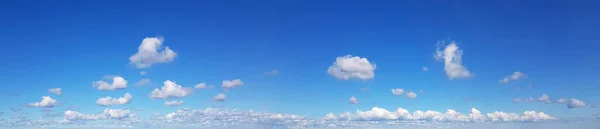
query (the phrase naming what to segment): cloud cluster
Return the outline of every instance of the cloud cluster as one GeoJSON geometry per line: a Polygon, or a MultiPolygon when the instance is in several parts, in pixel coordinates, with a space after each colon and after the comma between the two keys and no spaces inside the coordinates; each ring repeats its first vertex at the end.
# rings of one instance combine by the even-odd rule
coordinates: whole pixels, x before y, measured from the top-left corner
{"type": "Polygon", "coordinates": [[[120,109],[112,109],[106,108],[103,113],[99,114],[83,114],[76,111],[68,110],[64,112],[64,119],[67,120],[94,120],[113,119],[118,119],[131,118],[135,116],[130,110],[120,109]]]}
{"type": "Polygon", "coordinates": [[[507,83],[511,81],[517,80],[522,78],[526,78],[526,75],[523,73],[519,71],[517,71],[512,74],[512,75],[504,77],[503,79],[498,82],[502,84],[504,83],[507,83]]]}
{"type": "MultiPolygon", "coordinates": [[[[585,107],[588,106],[585,102],[577,99],[573,99],[561,98],[555,101],[558,104],[566,104],[566,105],[568,109],[585,107]]],[[[544,94],[542,96],[537,99],[537,101],[549,104],[550,103],[552,103],[552,101],[549,97],[548,95],[544,94]]],[[[525,102],[531,102],[534,100],[533,97],[530,97],[526,99],[525,102]]],[[[516,103],[521,102],[521,100],[520,98],[516,98],[512,101],[516,103]]]]}
{"type": "Polygon", "coordinates": [[[436,47],[436,52],[433,57],[437,60],[444,60],[444,69],[446,73],[447,76],[450,80],[460,78],[467,78],[473,76],[474,74],[469,71],[462,63],[462,56],[463,52],[459,48],[454,41],[450,45],[446,45],[442,52],[439,47],[437,49],[436,47]]]}
{"type": "Polygon", "coordinates": [[[149,37],[144,39],[138,48],[138,49],[137,53],[136,53],[129,58],[131,64],[135,64],[137,68],[141,68],[139,69],[151,67],[152,64],[157,63],[167,63],[173,61],[177,54],[177,53],[171,50],[168,46],[163,49],[162,46],[164,39],[159,37],[149,37]]]}
{"type": "Polygon", "coordinates": [[[182,104],[185,102],[182,100],[178,100],[180,101],[175,100],[173,101],[167,101],[163,104],[166,106],[177,106],[182,104]]]}
{"type": "Polygon", "coordinates": [[[128,93],[127,92],[124,96],[124,97],[115,98],[109,97],[108,96],[104,98],[100,98],[96,101],[96,105],[97,104],[101,106],[119,105],[120,105],[129,103],[132,99],[132,96],[128,93]]]}
{"type": "Polygon", "coordinates": [[[351,96],[349,100],[349,103],[352,104],[359,104],[359,102],[356,98],[355,96],[351,96]]]}
{"type": "Polygon", "coordinates": [[[233,80],[226,80],[222,81],[222,88],[227,89],[229,89],[244,85],[244,83],[239,79],[235,79],[233,80]]]}
{"type": "Polygon", "coordinates": [[[470,113],[466,115],[451,109],[449,109],[444,113],[430,110],[426,111],[417,110],[411,114],[408,110],[399,108],[395,111],[389,111],[382,108],[374,107],[370,110],[366,111],[362,111],[358,110],[354,113],[347,112],[336,116],[332,114],[328,114],[324,119],[329,119],[357,121],[370,121],[393,120],[409,120],[407,121],[416,120],[438,121],[449,122],[484,122],[488,121],[499,122],[526,121],[532,121],[555,120],[556,118],[550,116],[542,112],[529,111],[525,111],[522,115],[514,113],[497,112],[488,113],[484,115],[478,110],[474,108],[471,109],[470,113]]]}
{"type": "Polygon", "coordinates": [[[52,88],[48,90],[48,92],[53,93],[57,95],[61,95],[62,93],[62,89],[60,88],[52,88]]]}
{"type": "Polygon", "coordinates": [[[366,80],[373,79],[375,76],[374,70],[376,69],[376,65],[369,62],[367,58],[362,58],[358,56],[347,55],[342,57],[337,57],[335,63],[334,61],[333,65],[328,68],[328,74],[338,79],[343,80],[348,80],[353,78],[355,79],[366,80]]]}
{"type": "Polygon", "coordinates": [[[178,98],[181,98],[189,95],[192,93],[192,89],[188,88],[184,88],[180,85],[176,84],[176,83],[169,80],[167,80],[164,82],[164,86],[161,87],[161,89],[156,88],[151,92],[150,97],[150,98],[157,99],[178,98]]]}
{"type": "MultiPolygon", "coordinates": [[[[57,101],[49,96],[43,96],[41,101],[39,102],[30,103],[28,104],[29,106],[38,107],[54,107],[57,103],[57,101]]],[[[20,109],[19,110],[20,112],[20,109]]]]}
{"type": "Polygon", "coordinates": [[[125,89],[127,86],[127,81],[123,78],[119,76],[113,76],[112,79],[112,84],[109,84],[109,83],[102,80],[98,81],[92,82],[92,86],[94,87],[98,87],[99,90],[114,90],[125,89]]]}

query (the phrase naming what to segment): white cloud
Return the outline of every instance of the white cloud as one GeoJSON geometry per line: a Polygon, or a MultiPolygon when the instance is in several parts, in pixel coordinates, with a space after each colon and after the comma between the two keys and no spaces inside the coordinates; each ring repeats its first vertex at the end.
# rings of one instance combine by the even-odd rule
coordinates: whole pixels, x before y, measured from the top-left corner
{"type": "Polygon", "coordinates": [[[351,96],[349,100],[349,103],[352,104],[357,104],[360,102],[355,98],[357,97],[351,96]]]}
{"type": "Polygon", "coordinates": [[[402,95],[404,92],[404,90],[399,88],[395,88],[397,89],[391,89],[391,92],[394,94],[392,95],[398,96],[402,95]]]}
{"type": "Polygon", "coordinates": [[[142,79],[140,81],[136,82],[135,86],[136,85],[137,86],[141,86],[145,85],[150,84],[151,80],[150,82],[150,79],[146,78],[142,79]]]}
{"type": "Polygon", "coordinates": [[[517,80],[522,78],[526,78],[526,75],[523,73],[519,71],[517,71],[512,74],[512,75],[504,77],[503,79],[498,82],[502,84],[504,83],[507,83],[511,81],[517,80]]]}
{"type": "Polygon", "coordinates": [[[586,103],[580,100],[576,99],[571,99],[571,100],[567,105],[567,106],[569,109],[574,108],[585,107],[586,105],[586,103]]]}
{"type": "Polygon", "coordinates": [[[273,71],[265,72],[264,75],[272,75],[272,76],[280,74],[279,73],[279,71],[277,70],[271,70],[273,71]]]}
{"type": "Polygon", "coordinates": [[[57,95],[61,95],[62,93],[62,89],[60,88],[52,88],[47,91],[53,93],[57,95]]]}
{"type": "Polygon", "coordinates": [[[226,80],[222,81],[222,87],[226,89],[234,88],[240,86],[244,85],[244,83],[239,79],[236,79],[232,80],[226,80]]]}
{"type": "Polygon", "coordinates": [[[445,66],[444,64],[444,69],[447,75],[447,76],[450,80],[460,78],[467,78],[475,75],[469,71],[462,63],[462,55],[463,53],[456,44],[457,43],[453,42],[452,43],[446,46],[442,52],[439,47],[437,49],[436,47],[436,52],[434,56],[435,59],[440,60],[444,60],[445,66]]]}
{"type": "Polygon", "coordinates": [[[518,103],[522,101],[522,99],[520,98],[517,98],[513,99],[514,104],[515,103],[518,103]]]}
{"type": "MultiPolygon", "coordinates": [[[[111,76],[112,78],[112,84],[110,84],[102,80],[98,81],[92,82],[92,86],[94,87],[98,87],[99,90],[114,90],[125,89],[127,86],[127,81],[123,78],[119,76],[111,76]]],[[[106,76],[105,78],[107,78],[106,76]]]]}
{"type": "Polygon", "coordinates": [[[121,105],[129,103],[132,99],[132,96],[128,93],[127,92],[124,96],[124,97],[115,98],[109,97],[108,96],[103,98],[99,98],[96,102],[96,104],[103,106],[117,105],[121,105]]]}
{"type": "Polygon", "coordinates": [[[422,71],[428,71],[428,67],[422,66],[422,71]]]}
{"type": "Polygon", "coordinates": [[[140,71],[140,75],[146,75],[147,73],[147,71],[140,71]]]}
{"type": "Polygon", "coordinates": [[[164,48],[164,51],[162,48],[162,44],[164,40],[163,38],[159,37],[149,37],[144,39],[138,49],[137,53],[136,53],[129,58],[131,64],[135,64],[137,68],[146,68],[151,67],[152,64],[157,63],[167,63],[173,61],[177,54],[177,53],[171,50],[168,46],[164,48]]]}
{"type": "Polygon", "coordinates": [[[217,101],[225,101],[226,99],[226,95],[223,93],[219,93],[218,95],[214,96],[214,100],[217,101]]]}
{"type": "Polygon", "coordinates": [[[178,100],[180,101],[175,100],[173,101],[167,101],[163,104],[166,106],[177,106],[182,104],[185,102],[182,100],[178,100]]]}
{"type": "Polygon", "coordinates": [[[404,95],[408,98],[416,98],[417,96],[417,94],[413,92],[409,92],[404,95]]]}
{"type": "Polygon", "coordinates": [[[386,120],[405,120],[409,121],[420,120],[436,121],[447,122],[484,122],[488,121],[501,122],[524,121],[532,121],[555,120],[556,118],[550,116],[542,112],[529,111],[525,111],[522,115],[513,113],[495,112],[484,115],[478,110],[474,108],[471,109],[470,114],[466,115],[451,109],[449,109],[444,113],[429,110],[425,111],[418,110],[412,113],[412,114],[405,109],[399,108],[393,112],[382,108],[374,107],[370,110],[366,111],[362,111],[358,110],[353,114],[349,112],[343,113],[338,116],[330,115],[325,116],[329,119],[334,118],[341,120],[359,121],[386,120]]]}
{"type": "Polygon", "coordinates": [[[197,89],[202,89],[207,88],[207,87],[206,83],[200,83],[196,85],[193,87],[197,89]]]}
{"type": "Polygon", "coordinates": [[[533,97],[529,97],[524,101],[526,102],[530,102],[534,101],[534,98],[533,97]]]}
{"type": "Polygon", "coordinates": [[[155,88],[151,93],[150,98],[157,99],[177,98],[181,98],[189,95],[192,93],[192,89],[190,88],[184,88],[180,85],[176,84],[176,83],[169,80],[167,80],[164,82],[164,86],[161,87],[161,89],[155,88]]]}
{"type": "Polygon", "coordinates": [[[135,114],[132,114],[130,110],[118,109],[110,109],[106,108],[102,114],[83,114],[76,111],[68,110],[64,112],[64,119],[67,120],[94,120],[113,119],[118,119],[131,118],[135,116],[135,114]]]}
{"type": "Polygon", "coordinates": [[[542,96],[538,98],[538,102],[539,101],[547,103],[551,103],[551,101],[548,95],[544,94],[542,96]]]}
{"type": "Polygon", "coordinates": [[[49,96],[43,96],[41,101],[39,102],[30,103],[28,104],[29,106],[38,107],[54,107],[56,105],[57,101],[49,96]]]}
{"type": "Polygon", "coordinates": [[[570,99],[562,98],[561,98],[557,100],[557,103],[561,104],[565,104],[570,102],[570,99]]]}
{"type": "Polygon", "coordinates": [[[347,55],[342,57],[337,57],[335,63],[334,61],[333,65],[328,68],[328,74],[338,79],[343,80],[348,80],[352,78],[363,80],[366,80],[373,79],[375,76],[374,70],[376,69],[376,65],[368,61],[367,58],[362,58],[358,56],[347,55]]]}

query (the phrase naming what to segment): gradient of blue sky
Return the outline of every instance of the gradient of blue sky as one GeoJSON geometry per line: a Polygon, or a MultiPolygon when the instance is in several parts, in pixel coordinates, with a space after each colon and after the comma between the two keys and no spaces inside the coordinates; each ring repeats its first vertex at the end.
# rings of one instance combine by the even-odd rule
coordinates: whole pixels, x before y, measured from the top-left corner
{"type": "Polygon", "coordinates": [[[110,108],[142,108],[147,111],[135,113],[146,117],[153,113],[168,113],[183,107],[206,108],[221,105],[228,108],[263,110],[271,112],[300,114],[316,118],[330,112],[339,113],[358,109],[367,110],[374,106],[389,109],[401,107],[413,111],[418,109],[444,111],[449,107],[463,113],[474,107],[484,112],[499,111],[509,112],[541,111],[556,117],[588,116],[600,111],[596,108],[567,109],[564,104],[512,103],[513,98],[538,97],[545,93],[554,101],[559,98],[577,98],[589,104],[600,104],[598,85],[600,54],[597,50],[600,31],[600,9],[596,0],[589,3],[550,1],[539,2],[510,0],[494,2],[470,1],[357,2],[341,1],[264,2],[260,1],[232,2],[169,2],[159,1],[129,2],[81,1],[75,2],[43,1],[0,4],[1,43],[4,48],[0,55],[0,79],[3,89],[0,108],[5,109],[5,116],[11,116],[10,107],[19,107],[29,112],[31,119],[40,114],[39,108],[23,107],[26,103],[39,101],[41,96],[49,95],[48,88],[63,88],[64,94],[60,96],[51,95],[62,104],[53,110],[61,111],[73,105],[86,107],[81,112],[94,113],[106,108],[95,105],[96,99],[107,96],[121,97],[127,92],[134,96],[131,104],[111,106],[110,108]],[[164,36],[164,45],[179,53],[173,62],[153,65],[144,76],[139,75],[140,70],[129,64],[128,57],[133,56],[144,37],[164,36]],[[367,81],[352,80],[348,81],[338,80],[327,74],[327,69],[337,58],[348,54],[367,58],[377,66],[374,79],[367,81]],[[463,63],[476,76],[466,79],[448,80],[443,69],[444,63],[433,59],[436,43],[441,40],[455,40],[463,51],[463,63]],[[184,100],[185,104],[174,107],[163,106],[164,100],[149,99],[150,90],[161,86],[165,80],[170,80],[189,88],[203,81],[218,88],[194,90],[193,95],[177,100],[184,100]],[[120,75],[129,82],[126,90],[100,91],[91,87],[90,82],[99,80],[106,75],[120,75]],[[241,78],[245,85],[226,92],[228,99],[223,102],[215,102],[211,98],[221,92],[221,81],[241,78]],[[498,80],[516,71],[526,72],[528,78],[498,85],[498,80]],[[418,93],[416,100],[393,96],[391,88],[401,88],[418,93]],[[153,82],[148,86],[138,87],[133,84],[143,78],[148,78],[153,82]],[[356,96],[361,103],[357,105],[348,104],[349,96],[356,96]],[[262,73],[278,70],[278,76],[266,76],[262,73]],[[422,65],[430,69],[426,72],[421,70],[422,65]],[[522,87],[519,91],[512,90],[516,86],[522,87]],[[369,91],[360,91],[367,86],[369,91]],[[533,88],[524,88],[531,84],[533,88]]]}

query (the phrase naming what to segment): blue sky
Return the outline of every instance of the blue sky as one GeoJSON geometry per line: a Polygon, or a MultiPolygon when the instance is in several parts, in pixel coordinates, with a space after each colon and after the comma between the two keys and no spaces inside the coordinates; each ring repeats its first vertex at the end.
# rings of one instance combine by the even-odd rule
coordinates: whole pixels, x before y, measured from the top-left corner
{"type": "Polygon", "coordinates": [[[499,111],[520,113],[530,110],[543,112],[557,118],[590,116],[600,111],[592,106],[600,103],[598,85],[600,54],[597,50],[600,30],[600,11],[597,7],[598,2],[546,1],[509,1],[494,2],[472,1],[355,2],[343,1],[305,1],[285,2],[269,1],[221,2],[161,2],[157,1],[135,2],[80,1],[76,2],[20,2],[0,5],[1,43],[5,48],[0,55],[0,86],[4,87],[0,102],[4,120],[20,114],[9,109],[21,107],[29,118],[37,118],[42,108],[27,106],[30,102],[39,102],[42,96],[50,96],[58,101],[58,105],[50,109],[61,113],[73,105],[84,106],[80,113],[97,113],[106,108],[125,109],[145,109],[134,113],[145,118],[155,113],[166,114],[185,107],[203,109],[217,106],[240,109],[304,115],[313,118],[319,118],[330,112],[337,114],[348,111],[365,110],[377,107],[393,110],[400,107],[409,110],[433,110],[442,112],[449,108],[467,114],[472,107],[485,112],[499,111]],[[128,58],[135,54],[143,40],[148,37],[164,37],[163,47],[167,46],[178,54],[171,62],[153,64],[149,68],[139,69],[128,58]],[[347,55],[362,57],[376,65],[373,79],[337,79],[326,72],[338,58],[347,55]],[[462,52],[462,64],[473,76],[449,80],[444,69],[444,60],[435,60],[436,47],[442,49],[453,40],[462,52]],[[153,89],[162,87],[167,79],[190,89],[202,81],[216,88],[194,89],[192,94],[182,98],[172,98],[167,100],[184,100],[185,104],[177,106],[163,106],[165,100],[149,98],[153,89]],[[101,80],[105,75],[118,75],[128,81],[126,89],[100,91],[89,83],[101,80]],[[98,106],[95,101],[103,97],[120,97],[129,92],[133,98],[131,102],[122,105],[98,106]],[[569,109],[563,104],[555,104],[560,97],[585,101],[586,107],[569,109]],[[554,103],[530,102],[513,103],[513,99],[532,97],[536,99],[546,93],[554,103]],[[223,92],[222,80],[242,79],[244,85],[223,92]],[[399,88],[416,93],[419,97],[412,99],[391,94],[391,88],[399,88]],[[502,85],[498,81],[518,70],[527,76],[502,85]],[[224,92],[227,96],[226,101],[214,101],[212,97],[224,92]],[[57,96],[47,91],[51,88],[62,88],[63,94],[57,96]],[[152,82],[142,87],[134,84],[145,77],[152,82]],[[361,104],[349,104],[348,99],[354,95],[361,104]],[[263,74],[274,70],[278,71],[277,75],[263,74]],[[436,45],[441,41],[446,41],[443,46],[436,45]],[[147,71],[147,75],[140,75],[140,71],[147,71]]]}

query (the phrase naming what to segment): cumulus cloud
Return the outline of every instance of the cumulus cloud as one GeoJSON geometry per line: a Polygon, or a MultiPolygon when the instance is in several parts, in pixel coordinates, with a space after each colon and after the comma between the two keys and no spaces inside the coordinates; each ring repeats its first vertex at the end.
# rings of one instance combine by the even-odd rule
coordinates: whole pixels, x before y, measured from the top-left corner
{"type": "Polygon", "coordinates": [[[39,102],[30,103],[28,104],[29,106],[38,107],[54,107],[56,105],[57,101],[49,96],[43,96],[41,101],[39,102]]]}
{"type": "Polygon", "coordinates": [[[409,92],[404,95],[408,98],[416,98],[417,96],[417,94],[413,92],[409,92]]]}
{"type": "Polygon", "coordinates": [[[394,89],[391,89],[392,94],[396,96],[400,96],[401,95],[405,92],[403,91],[405,90],[398,88],[394,89]]]}
{"type": "Polygon", "coordinates": [[[447,76],[450,80],[460,78],[467,78],[475,75],[469,71],[462,63],[462,56],[463,52],[459,48],[454,41],[452,43],[446,46],[445,47],[443,51],[438,47],[434,56],[435,60],[444,60],[444,69],[446,73],[447,76]]]}
{"type": "Polygon", "coordinates": [[[546,103],[551,103],[551,101],[548,95],[544,94],[542,96],[538,98],[538,101],[546,103]]]}
{"type": "Polygon", "coordinates": [[[47,91],[53,93],[57,95],[61,95],[62,93],[62,89],[60,88],[52,88],[47,91]]]}
{"type": "Polygon", "coordinates": [[[67,120],[94,120],[113,119],[118,119],[131,118],[135,116],[130,110],[120,109],[112,109],[106,108],[102,114],[83,114],[76,111],[68,110],[64,112],[64,119],[67,120]]]}
{"type": "Polygon", "coordinates": [[[422,66],[422,71],[428,71],[428,67],[422,66]]]}
{"type": "Polygon", "coordinates": [[[351,96],[349,100],[349,103],[352,104],[357,104],[360,102],[355,98],[357,97],[351,96]]]}
{"type": "Polygon", "coordinates": [[[513,99],[514,104],[515,103],[518,103],[522,101],[522,99],[520,98],[517,98],[513,99]]]}
{"type": "Polygon", "coordinates": [[[418,120],[439,121],[444,122],[484,122],[488,121],[501,122],[524,121],[532,121],[555,120],[556,118],[550,116],[542,112],[529,111],[525,111],[522,115],[514,113],[497,112],[488,113],[485,115],[478,110],[474,108],[471,109],[469,114],[467,115],[461,113],[451,109],[447,109],[445,113],[434,111],[429,110],[425,111],[417,110],[411,114],[408,110],[401,108],[396,109],[396,111],[389,111],[385,109],[377,107],[374,107],[370,110],[366,111],[362,111],[358,110],[354,113],[347,112],[343,113],[338,116],[328,115],[328,119],[335,118],[339,120],[362,121],[370,121],[375,120],[379,121],[384,120],[407,120],[411,121],[418,120]]]}
{"type": "Polygon", "coordinates": [[[146,75],[147,73],[147,71],[140,71],[140,75],[146,75]]]}
{"type": "Polygon", "coordinates": [[[150,98],[157,99],[177,98],[181,98],[189,95],[192,93],[192,89],[190,88],[184,88],[180,85],[176,84],[176,83],[169,80],[166,80],[161,88],[162,89],[155,88],[151,93],[150,98]]]}
{"type": "Polygon", "coordinates": [[[342,57],[337,57],[335,63],[334,61],[333,65],[328,68],[328,74],[338,79],[343,80],[348,80],[353,78],[362,80],[366,80],[373,79],[375,75],[374,70],[376,69],[376,65],[368,61],[367,58],[362,58],[358,56],[347,55],[342,57]]]}
{"type": "Polygon", "coordinates": [[[571,99],[569,103],[568,102],[567,106],[569,109],[574,108],[585,107],[586,105],[586,103],[580,100],[576,99],[571,99]]]}
{"type": "MultiPolygon", "coordinates": [[[[92,86],[94,87],[98,87],[99,90],[114,90],[125,89],[127,86],[127,81],[123,78],[119,76],[112,76],[112,84],[109,84],[109,83],[102,80],[98,81],[92,82],[92,86]]],[[[107,78],[106,76],[105,78],[107,78]]]]}
{"type": "Polygon", "coordinates": [[[129,103],[132,99],[132,96],[128,93],[127,92],[124,96],[124,97],[115,98],[109,97],[108,96],[103,98],[100,98],[95,102],[99,105],[104,106],[117,105],[121,105],[129,103]]]}
{"type": "Polygon", "coordinates": [[[502,84],[504,83],[507,83],[511,81],[517,80],[522,78],[526,78],[526,75],[523,73],[519,71],[517,71],[512,74],[512,75],[504,77],[503,79],[498,82],[502,84]]]}
{"type": "Polygon", "coordinates": [[[273,71],[265,72],[264,75],[271,75],[272,76],[280,74],[279,73],[279,71],[277,70],[271,70],[273,71]]]}
{"type": "Polygon", "coordinates": [[[151,79],[145,78],[143,79],[142,79],[135,84],[137,86],[141,86],[145,85],[150,84],[151,81],[149,80],[151,79]]]}
{"type": "Polygon", "coordinates": [[[149,37],[144,39],[138,49],[137,53],[136,53],[129,58],[131,64],[135,64],[137,68],[141,68],[139,69],[151,67],[152,64],[157,63],[167,63],[173,61],[177,54],[177,53],[171,50],[168,46],[163,49],[162,46],[164,39],[160,37],[149,37]]]}
{"type": "Polygon", "coordinates": [[[215,96],[214,95],[214,100],[217,101],[225,101],[226,99],[226,95],[223,93],[221,93],[219,94],[215,96]]]}
{"type": "Polygon", "coordinates": [[[175,100],[173,101],[167,101],[163,104],[166,106],[177,106],[182,104],[185,102],[182,100],[178,100],[180,101],[175,100]]]}
{"type": "Polygon", "coordinates": [[[226,80],[222,81],[222,87],[226,89],[234,88],[240,86],[244,85],[244,83],[239,79],[236,79],[232,80],[226,80]]]}

